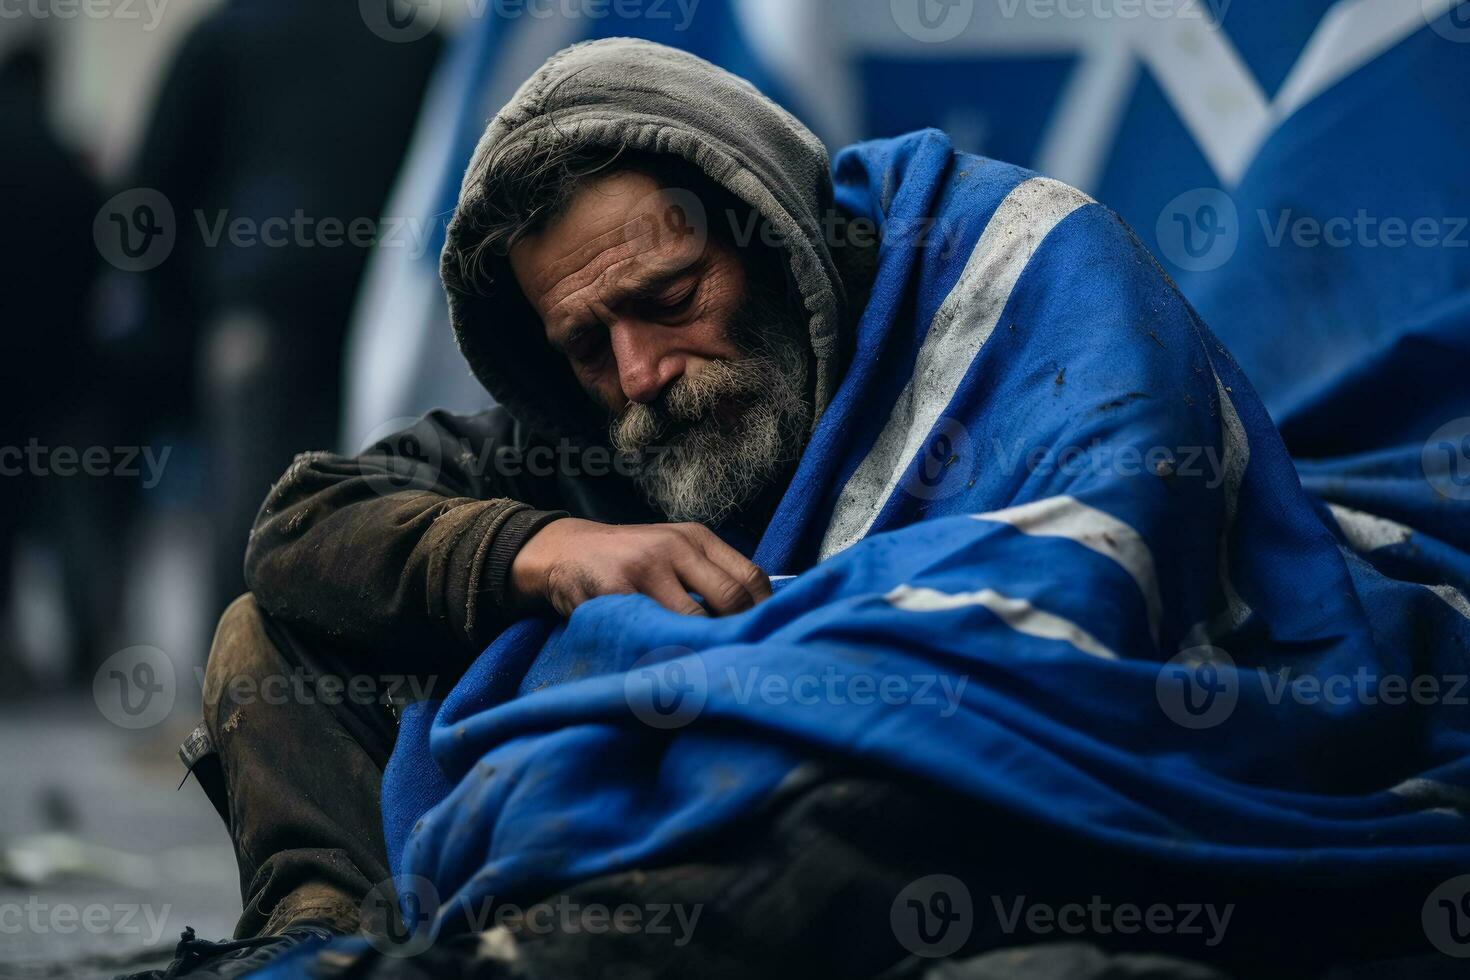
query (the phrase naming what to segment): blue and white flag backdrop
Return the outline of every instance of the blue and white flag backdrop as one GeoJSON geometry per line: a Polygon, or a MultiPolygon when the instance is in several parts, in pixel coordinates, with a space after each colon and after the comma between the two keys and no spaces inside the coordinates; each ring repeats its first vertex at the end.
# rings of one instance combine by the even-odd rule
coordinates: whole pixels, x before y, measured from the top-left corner
{"type": "Polygon", "coordinates": [[[1078,187],[1122,214],[1245,368],[1298,458],[1340,457],[1396,447],[1417,451],[1434,432],[1470,416],[1470,298],[1470,188],[1462,169],[1470,148],[1470,2],[1459,0],[676,0],[585,3],[545,0],[445,0],[445,7],[410,6],[387,29],[415,34],[457,18],[456,40],[433,86],[389,213],[422,230],[410,248],[379,246],[360,300],[349,362],[348,444],[354,447],[386,422],[440,405],[469,411],[487,402],[454,348],[437,277],[437,253],[464,167],[487,120],[546,56],[579,39],[617,35],[642,36],[684,48],[737,72],[795,111],[835,150],[854,141],[935,126],[949,132],[959,148],[1030,167],[1078,187]]]}

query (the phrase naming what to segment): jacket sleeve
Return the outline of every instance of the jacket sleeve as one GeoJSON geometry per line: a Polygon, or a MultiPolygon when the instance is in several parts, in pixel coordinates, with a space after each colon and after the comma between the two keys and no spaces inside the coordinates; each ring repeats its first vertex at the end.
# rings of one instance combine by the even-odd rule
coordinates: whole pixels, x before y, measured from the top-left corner
{"type": "Polygon", "coordinates": [[[261,606],[278,619],[328,641],[347,652],[395,659],[409,656],[419,662],[476,653],[514,618],[506,601],[509,567],[520,547],[545,524],[567,514],[522,502],[555,492],[530,481],[501,475],[496,454],[512,449],[509,419],[500,408],[480,415],[464,417],[435,412],[351,458],[324,452],[302,454],[272,489],[256,519],[246,551],[246,580],[261,606]]]}

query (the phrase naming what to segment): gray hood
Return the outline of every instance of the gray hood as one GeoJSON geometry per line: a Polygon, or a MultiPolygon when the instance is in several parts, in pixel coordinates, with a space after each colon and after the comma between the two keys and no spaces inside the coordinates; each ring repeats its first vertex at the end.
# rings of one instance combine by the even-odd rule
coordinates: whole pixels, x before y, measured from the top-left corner
{"type": "Polygon", "coordinates": [[[574,45],[549,58],[490,123],[467,170],[441,258],[441,271],[458,345],[479,381],[522,422],[552,434],[585,434],[596,414],[565,363],[545,342],[540,321],[523,298],[503,259],[489,258],[492,286],[476,288],[464,271],[481,238],[486,187],[497,178],[490,165],[512,144],[573,144],[579,147],[614,148],[681,156],[756,211],[785,244],[792,283],[809,313],[811,346],[816,359],[816,409],[820,416],[837,383],[839,328],[846,311],[843,284],[823,234],[823,218],[834,206],[829,159],[825,146],[801,122],[742,79],[686,52],[638,39],[612,38],[574,45]]]}

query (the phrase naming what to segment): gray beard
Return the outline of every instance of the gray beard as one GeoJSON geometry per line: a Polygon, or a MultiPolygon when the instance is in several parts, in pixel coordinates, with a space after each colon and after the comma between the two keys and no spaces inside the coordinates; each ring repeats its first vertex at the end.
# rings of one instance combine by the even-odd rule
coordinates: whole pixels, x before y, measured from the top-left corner
{"type": "MultiPolygon", "coordinates": [[[[795,331],[767,321],[749,354],[737,360],[713,360],[697,373],[675,380],[652,404],[632,404],[611,425],[611,439],[617,451],[644,459],[633,478],[649,501],[670,520],[715,526],[752,503],[798,460],[811,430],[813,409],[807,394],[808,359],[805,347],[794,338],[795,331]],[[729,418],[722,420],[718,411],[722,405],[738,406],[726,410],[729,418]]],[[[754,330],[737,330],[748,337],[754,330]]]]}

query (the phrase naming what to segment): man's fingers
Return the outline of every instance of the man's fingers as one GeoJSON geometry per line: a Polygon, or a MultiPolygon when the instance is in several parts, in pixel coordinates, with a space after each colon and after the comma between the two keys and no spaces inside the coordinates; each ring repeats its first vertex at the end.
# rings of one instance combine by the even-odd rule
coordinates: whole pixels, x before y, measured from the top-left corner
{"type": "Polygon", "coordinates": [[[606,528],[582,541],[561,540],[564,536],[535,536],[522,555],[538,542],[543,548],[551,547],[551,559],[541,558],[549,567],[533,591],[549,600],[555,610],[565,616],[589,598],[613,593],[636,592],[649,596],[667,609],[685,615],[729,615],[741,612],[771,595],[770,583],[763,572],[706,528],[692,524],[606,528]],[[692,599],[689,592],[698,593],[705,606],[692,599]]]}
{"type": "Polygon", "coordinates": [[[671,572],[655,579],[640,591],[648,596],[670,611],[684,615],[707,616],[706,610],[693,600],[681,582],[671,572]]]}
{"type": "Polygon", "coordinates": [[[702,597],[710,611],[719,616],[735,614],[751,607],[755,600],[742,583],[732,577],[721,567],[700,551],[694,550],[676,562],[675,570],[686,587],[702,597]]]}
{"type": "Polygon", "coordinates": [[[767,574],[738,551],[727,544],[711,531],[701,525],[680,525],[687,528],[691,540],[702,549],[707,557],[738,583],[750,597],[751,605],[772,597],[772,588],[767,574]]]}

